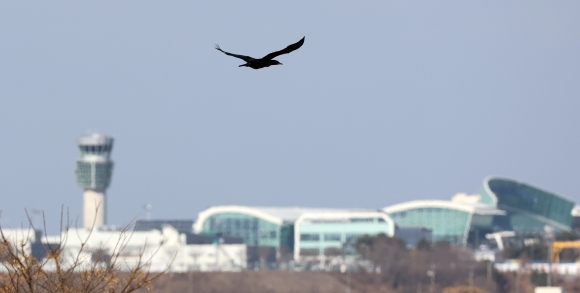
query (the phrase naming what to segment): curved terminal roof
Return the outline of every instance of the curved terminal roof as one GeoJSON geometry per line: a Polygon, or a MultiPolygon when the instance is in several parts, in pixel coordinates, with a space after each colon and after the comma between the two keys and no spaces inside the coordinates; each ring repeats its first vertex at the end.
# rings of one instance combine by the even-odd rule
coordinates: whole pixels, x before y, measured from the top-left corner
{"type": "Polygon", "coordinates": [[[386,213],[378,211],[368,210],[346,210],[340,211],[307,212],[301,215],[295,222],[295,226],[299,226],[299,224],[310,221],[315,220],[344,220],[360,218],[382,218],[390,227],[392,232],[396,231],[395,230],[395,223],[386,213]]]}
{"type": "Polygon", "coordinates": [[[95,145],[112,144],[114,140],[112,137],[99,133],[93,133],[93,134],[85,136],[78,138],[77,143],[80,145],[95,145]]]}
{"type": "Polygon", "coordinates": [[[565,197],[545,190],[517,180],[510,179],[497,176],[489,176],[483,179],[483,186],[484,190],[491,199],[492,200],[492,204],[497,206],[498,198],[496,193],[490,185],[490,182],[495,181],[501,181],[515,185],[523,186],[543,193],[550,196],[569,202],[573,202],[574,201],[565,197]]]}
{"type": "Polygon", "coordinates": [[[239,206],[231,205],[233,206],[213,206],[199,213],[198,218],[194,225],[194,231],[199,234],[203,229],[204,222],[210,217],[216,214],[225,213],[240,213],[255,217],[281,226],[284,223],[293,223],[302,215],[306,213],[346,212],[351,210],[341,209],[309,208],[293,207],[261,207],[239,206]]]}
{"type": "Polygon", "coordinates": [[[484,178],[482,196],[482,202],[493,205],[501,209],[511,212],[529,215],[541,220],[546,223],[560,227],[562,229],[569,229],[571,224],[573,210],[575,205],[574,201],[559,195],[533,186],[525,183],[510,179],[492,176],[484,178]],[[538,216],[543,218],[537,218],[538,216]]]}
{"type": "Polygon", "coordinates": [[[383,208],[382,210],[388,214],[404,211],[412,209],[423,208],[436,208],[451,209],[465,212],[473,214],[486,215],[505,215],[505,212],[496,208],[495,207],[483,204],[472,204],[462,203],[440,200],[416,200],[418,201],[413,201],[397,204],[383,208]]]}

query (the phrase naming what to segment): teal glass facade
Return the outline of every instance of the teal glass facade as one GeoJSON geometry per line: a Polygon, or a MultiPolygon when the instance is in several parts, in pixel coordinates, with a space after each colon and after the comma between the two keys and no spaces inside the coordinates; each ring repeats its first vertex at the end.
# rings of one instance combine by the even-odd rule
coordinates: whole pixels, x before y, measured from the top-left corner
{"type": "Polygon", "coordinates": [[[471,214],[466,212],[453,209],[443,208],[420,207],[410,209],[403,211],[391,213],[389,215],[397,225],[411,227],[424,227],[432,230],[433,237],[432,241],[447,241],[453,244],[464,245],[467,239],[467,234],[471,224],[471,214]]]}
{"type": "Polygon", "coordinates": [[[87,162],[79,160],[76,167],[75,172],[76,177],[78,186],[84,189],[104,190],[108,188],[111,181],[113,168],[114,164],[112,161],[98,162],[87,162]]]}
{"type": "Polygon", "coordinates": [[[280,225],[252,216],[240,213],[221,213],[210,216],[203,224],[203,229],[202,233],[212,235],[221,235],[226,236],[241,237],[248,246],[267,246],[277,248],[281,246],[289,246],[291,249],[293,242],[293,228],[291,224],[280,225]]]}
{"type": "Polygon", "coordinates": [[[299,229],[300,237],[299,250],[297,255],[302,257],[307,256],[324,256],[351,255],[355,253],[354,245],[359,237],[366,235],[375,235],[381,233],[391,236],[394,234],[391,223],[386,222],[383,218],[375,217],[369,217],[367,218],[356,218],[336,220],[310,220],[297,224],[299,229]]]}
{"type": "Polygon", "coordinates": [[[486,234],[498,231],[514,231],[518,233],[543,233],[547,224],[557,231],[571,230],[572,211],[575,206],[574,202],[552,193],[512,180],[494,177],[484,179],[483,187],[478,191],[479,201],[475,202],[467,202],[419,201],[400,204],[385,209],[397,225],[423,227],[433,230],[433,241],[447,241],[451,243],[465,245],[472,244],[476,248],[486,234]]]}
{"type": "Polygon", "coordinates": [[[511,230],[528,233],[532,233],[543,232],[546,225],[549,225],[558,230],[570,230],[572,218],[571,212],[574,207],[575,203],[550,192],[544,191],[526,184],[510,180],[498,178],[492,178],[486,181],[489,189],[497,199],[497,208],[507,211],[507,217],[499,218],[494,221],[494,225],[505,230],[511,230]]]}
{"type": "Polygon", "coordinates": [[[113,138],[98,134],[94,134],[86,137],[81,137],[78,142],[79,144],[80,157],[77,161],[75,172],[78,186],[84,189],[89,189],[103,191],[108,188],[111,182],[112,172],[114,164],[110,159],[113,146],[113,138]]]}

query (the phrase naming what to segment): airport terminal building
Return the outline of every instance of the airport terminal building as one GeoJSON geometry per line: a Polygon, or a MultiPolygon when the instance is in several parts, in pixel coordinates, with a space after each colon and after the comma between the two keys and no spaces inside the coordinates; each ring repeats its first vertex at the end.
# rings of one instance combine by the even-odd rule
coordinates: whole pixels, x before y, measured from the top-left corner
{"type": "Polygon", "coordinates": [[[556,231],[570,231],[572,222],[572,211],[574,207],[574,202],[561,196],[524,183],[509,179],[496,177],[488,177],[483,180],[483,185],[477,194],[468,196],[464,194],[458,194],[451,201],[431,200],[424,200],[408,202],[382,208],[395,222],[399,226],[420,226],[432,229],[433,233],[433,241],[447,241],[454,244],[466,246],[471,245],[477,246],[487,233],[499,231],[513,231],[524,234],[535,234],[544,232],[546,226],[550,226],[556,231]]]}
{"type": "Polygon", "coordinates": [[[354,244],[360,236],[383,233],[389,236],[400,236],[412,247],[418,239],[425,238],[431,241],[446,241],[456,245],[477,247],[484,241],[486,234],[499,231],[514,231],[518,233],[542,233],[547,225],[558,231],[567,231],[571,229],[574,202],[556,194],[513,180],[496,177],[484,178],[482,189],[475,195],[457,194],[451,201],[439,200],[420,200],[402,203],[386,207],[381,210],[333,209],[317,208],[228,206],[214,206],[200,212],[194,226],[194,232],[203,235],[215,237],[241,237],[247,246],[249,264],[261,261],[272,262],[279,260],[303,260],[350,256],[355,254],[354,244]]]}
{"type": "Polygon", "coordinates": [[[404,227],[409,226],[424,227],[432,230],[433,238],[428,240],[435,241],[446,241],[450,243],[463,246],[467,244],[469,231],[476,229],[484,229],[491,226],[495,216],[504,216],[505,212],[488,205],[480,204],[470,204],[439,200],[421,200],[403,203],[387,207],[383,209],[395,222],[399,226],[404,227]]]}
{"type": "Polygon", "coordinates": [[[256,262],[265,257],[270,262],[279,259],[290,259],[319,258],[325,256],[336,256],[355,253],[351,247],[357,239],[365,234],[374,235],[381,233],[391,236],[395,234],[395,224],[387,215],[381,212],[372,210],[355,210],[288,207],[286,208],[270,207],[224,206],[214,206],[200,212],[194,227],[195,233],[205,235],[239,237],[243,238],[245,243],[248,247],[248,263],[256,262]]]}
{"type": "Polygon", "coordinates": [[[483,185],[479,193],[481,196],[481,202],[498,208],[505,211],[507,216],[494,218],[493,226],[495,230],[511,230],[523,233],[540,233],[544,231],[544,228],[547,224],[557,231],[570,231],[572,222],[572,211],[575,205],[573,201],[551,192],[543,190],[525,183],[503,178],[493,177],[489,177],[484,179],[483,185]]]}
{"type": "Polygon", "coordinates": [[[306,213],[299,217],[295,223],[294,259],[321,259],[325,257],[349,256],[356,253],[355,246],[357,239],[366,235],[375,235],[383,233],[389,236],[394,236],[396,230],[394,221],[384,213],[376,211],[345,211],[341,212],[306,213]]]}

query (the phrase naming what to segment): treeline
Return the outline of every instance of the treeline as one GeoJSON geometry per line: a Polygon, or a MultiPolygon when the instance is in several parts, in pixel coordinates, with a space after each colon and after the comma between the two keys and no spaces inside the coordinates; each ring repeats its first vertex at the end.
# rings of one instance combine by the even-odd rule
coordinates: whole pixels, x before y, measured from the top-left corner
{"type": "MultiPolygon", "coordinates": [[[[368,260],[375,265],[373,273],[362,273],[358,278],[363,278],[363,283],[383,284],[395,292],[431,292],[461,292],[465,288],[479,288],[485,292],[531,292],[535,286],[546,286],[548,274],[523,270],[504,273],[497,271],[491,262],[477,262],[473,257],[472,252],[461,247],[451,245],[447,242],[438,242],[432,243],[423,239],[417,243],[416,248],[410,250],[404,241],[396,237],[389,237],[383,233],[375,236],[365,236],[358,239],[355,247],[361,258],[368,260]]],[[[506,247],[503,253],[505,259],[517,259],[523,264],[534,259],[546,260],[548,255],[548,244],[544,241],[539,241],[531,245],[520,244],[506,247]]],[[[580,292],[580,280],[567,278],[557,275],[553,277],[553,285],[563,286],[574,292],[580,292]]],[[[555,241],[574,241],[580,239],[575,232],[563,232],[555,236],[555,241]]],[[[562,252],[560,256],[562,260],[578,260],[578,249],[569,249],[562,252]]]]}
{"type": "Polygon", "coordinates": [[[484,289],[490,292],[509,292],[511,283],[509,277],[495,270],[491,263],[475,261],[471,253],[459,247],[451,245],[447,242],[439,242],[431,243],[425,240],[421,240],[414,249],[408,249],[406,244],[403,240],[396,237],[389,237],[383,233],[375,236],[366,236],[359,238],[356,244],[356,248],[361,257],[370,261],[376,266],[374,275],[368,281],[387,283],[390,288],[395,290],[400,289],[411,292],[417,292],[419,286],[423,286],[425,293],[434,285],[439,293],[445,288],[464,285],[470,285],[484,289]]]}

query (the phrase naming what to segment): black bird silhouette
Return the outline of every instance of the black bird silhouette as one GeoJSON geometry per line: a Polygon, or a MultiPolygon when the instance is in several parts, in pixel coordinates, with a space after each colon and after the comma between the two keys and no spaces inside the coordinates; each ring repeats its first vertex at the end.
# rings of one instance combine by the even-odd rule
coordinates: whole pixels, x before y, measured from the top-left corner
{"type": "Polygon", "coordinates": [[[283,65],[278,61],[272,59],[280,55],[287,54],[301,47],[304,43],[305,38],[304,36],[301,40],[293,44],[292,44],[281,50],[268,54],[260,59],[253,58],[248,56],[234,54],[224,51],[216,43],[216,49],[226,54],[227,55],[235,57],[246,61],[246,64],[239,65],[239,67],[249,67],[254,69],[258,69],[271,66],[272,65],[283,65]]]}

